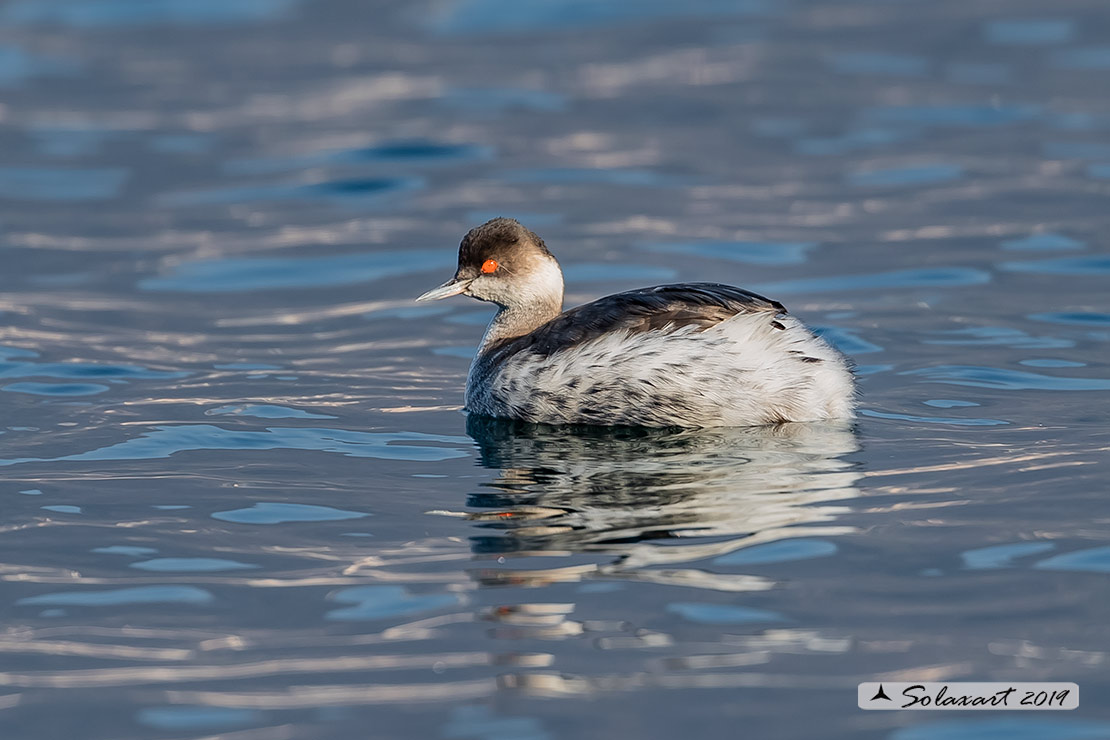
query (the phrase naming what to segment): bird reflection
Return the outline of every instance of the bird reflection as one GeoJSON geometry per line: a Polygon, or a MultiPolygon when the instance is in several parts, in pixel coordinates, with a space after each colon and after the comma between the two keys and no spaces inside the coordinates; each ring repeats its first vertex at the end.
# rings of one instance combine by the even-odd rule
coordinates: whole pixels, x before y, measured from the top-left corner
{"type": "Polygon", "coordinates": [[[688,430],[547,426],[470,415],[466,431],[478,442],[481,465],[499,472],[496,479],[469,497],[470,517],[483,532],[472,538],[472,550],[480,556],[501,557],[592,555],[595,562],[540,570],[486,569],[474,575],[486,584],[538,585],[600,577],[646,580],[736,591],[765,589],[773,584],[759,577],[660,567],[715,557],[745,547],[787,538],[846,534],[853,529],[832,524],[846,509],[842,502],[859,494],[854,486],[860,475],[844,456],[859,448],[853,430],[846,424],[788,424],[771,427],[688,430]]]}

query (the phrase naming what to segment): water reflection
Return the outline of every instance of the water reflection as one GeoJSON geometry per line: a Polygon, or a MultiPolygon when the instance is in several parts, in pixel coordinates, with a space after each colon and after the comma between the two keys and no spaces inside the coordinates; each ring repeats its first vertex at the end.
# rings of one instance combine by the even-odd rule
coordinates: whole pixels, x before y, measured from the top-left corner
{"type": "MultiPolygon", "coordinates": [[[[539,584],[595,578],[615,578],[680,584],[729,591],[760,590],[772,585],[765,579],[705,570],[677,570],[656,568],[720,556],[747,547],[790,538],[845,534],[853,528],[831,525],[847,509],[840,503],[859,494],[854,486],[860,475],[844,456],[859,449],[853,429],[842,425],[795,424],[760,428],[697,430],[653,430],[626,428],[551,427],[470,416],[466,429],[479,445],[481,465],[499,471],[486,490],[470,495],[467,504],[480,510],[469,516],[482,531],[472,538],[472,548],[477,554],[503,557],[601,554],[614,557],[604,562],[543,570],[493,569],[476,574],[484,584],[539,584]]],[[[714,570],[728,570],[729,559],[716,562],[714,570]]]]}

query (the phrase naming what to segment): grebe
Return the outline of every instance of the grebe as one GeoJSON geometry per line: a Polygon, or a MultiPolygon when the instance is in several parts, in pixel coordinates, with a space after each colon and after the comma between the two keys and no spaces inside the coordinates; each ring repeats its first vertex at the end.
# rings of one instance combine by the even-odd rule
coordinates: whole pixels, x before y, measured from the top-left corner
{"type": "Polygon", "coordinates": [[[468,373],[464,407],[470,413],[537,423],[659,427],[749,426],[846,418],[853,416],[854,383],[847,359],[788,313],[780,303],[736,287],[711,283],[670,284],[614,294],[564,312],[562,271],[540,237],[511,218],[496,218],[469,231],[460,243],[457,272],[451,280],[415,299],[423,302],[464,294],[499,306],[485,333],[468,373]]]}

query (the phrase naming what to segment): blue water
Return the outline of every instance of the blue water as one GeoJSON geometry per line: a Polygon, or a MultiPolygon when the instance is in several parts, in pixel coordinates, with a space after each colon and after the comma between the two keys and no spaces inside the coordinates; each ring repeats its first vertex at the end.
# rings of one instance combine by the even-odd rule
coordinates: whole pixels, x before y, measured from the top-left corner
{"type": "Polygon", "coordinates": [[[1103,0],[1009,3],[765,0],[454,0],[400,3],[309,0],[10,0],[0,13],[0,375],[0,654],[0,738],[18,740],[349,740],[355,738],[521,740],[779,737],[845,740],[1057,740],[1110,737],[1108,431],[1110,318],[1108,40],[1103,0]],[[564,266],[568,305],[643,285],[690,280],[733,283],[776,298],[856,362],[862,408],[855,423],[702,431],[541,428],[465,417],[460,408],[468,363],[493,309],[461,298],[428,306],[411,300],[449,277],[465,230],[494,216],[514,216],[539,233],[564,266]],[[1081,685],[1081,708],[1058,715],[859,712],[855,684],[885,676],[927,680],[1069,681],[1081,685]]]}
{"type": "Polygon", "coordinates": [[[0,196],[9,201],[98,201],[112,199],[120,194],[128,175],[127,171],[121,168],[91,168],[87,169],[52,167],[0,167],[0,196]]]}
{"type": "Polygon", "coordinates": [[[366,512],[346,511],[325,506],[289,503],[261,502],[247,508],[229,511],[215,512],[210,516],[220,520],[246,524],[279,524],[290,522],[330,521],[361,518],[370,515],[366,512]]]}

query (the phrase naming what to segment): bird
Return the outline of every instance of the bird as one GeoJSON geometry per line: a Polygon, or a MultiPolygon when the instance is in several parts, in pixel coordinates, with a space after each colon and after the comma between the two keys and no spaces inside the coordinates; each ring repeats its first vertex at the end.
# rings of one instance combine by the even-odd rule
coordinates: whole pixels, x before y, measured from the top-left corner
{"type": "Polygon", "coordinates": [[[417,297],[418,302],[463,295],[495,304],[498,309],[485,332],[468,372],[464,409],[471,414],[541,424],[683,428],[740,427],[851,419],[857,395],[850,361],[788,312],[781,303],[740,288],[709,282],[667,284],[618,293],[563,311],[564,284],[562,271],[541,237],[514,219],[498,217],[470,230],[460,242],[457,271],[449,281],[417,297]]]}

